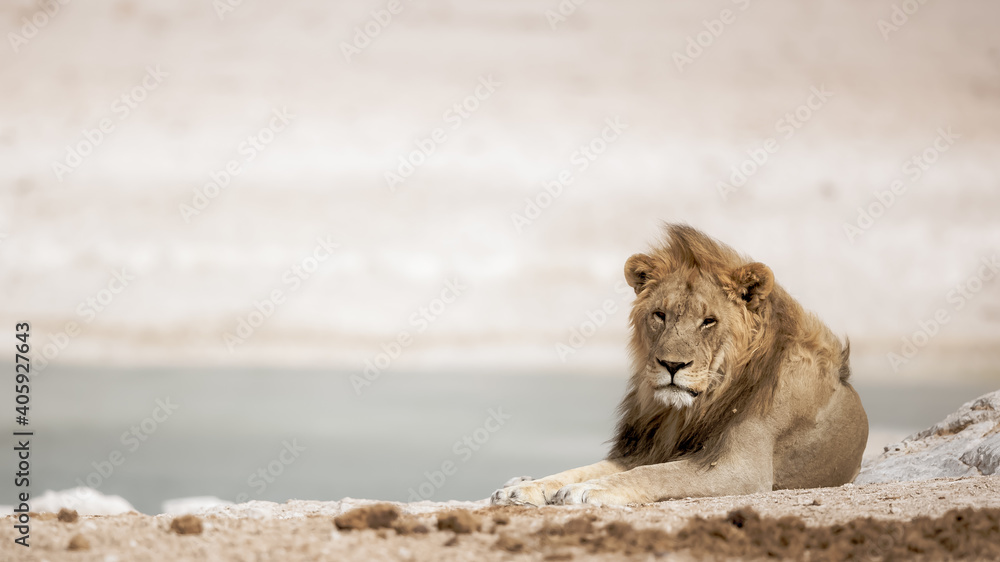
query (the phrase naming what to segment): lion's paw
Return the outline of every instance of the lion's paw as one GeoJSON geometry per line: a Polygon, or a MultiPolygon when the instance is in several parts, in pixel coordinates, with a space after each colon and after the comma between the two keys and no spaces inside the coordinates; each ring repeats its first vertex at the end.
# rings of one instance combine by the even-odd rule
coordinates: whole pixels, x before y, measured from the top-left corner
{"type": "Polygon", "coordinates": [[[491,505],[525,505],[542,506],[547,504],[547,497],[544,483],[534,482],[529,480],[507,486],[494,492],[491,498],[491,505]]]}
{"type": "Polygon", "coordinates": [[[591,505],[595,506],[612,505],[626,505],[630,503],[629,499],[594,481],[566,485],[556,492],[550,502],[554,505],[591,505]]]}
{"type": "Polygon", "coordinates": [[[582,483],[570,484],[558,490],[552,499],[552,504],[557,505],[577,505],[590,503],[591,493],[602,488],[589,482],[582,483]]]}

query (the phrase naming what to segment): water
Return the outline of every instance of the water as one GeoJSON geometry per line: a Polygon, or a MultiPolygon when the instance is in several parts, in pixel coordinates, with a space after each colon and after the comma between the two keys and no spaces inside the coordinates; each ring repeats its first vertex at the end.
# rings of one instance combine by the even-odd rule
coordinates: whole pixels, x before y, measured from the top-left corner
{"type": "MultiPolygon", "coordinates": [[[[471,374],[435,375],[386,372],[357,396],[348,374],[320,371],[205,369],[95,369],[53,367],[35,378],[32,393],[32,494],[89,483],[104,493],[121,495],[144,513],[158,513],[164,499],[209,494],[228,500],[338,499],[349,496],[390,500],[484,498],[512,475],[543,475],[598,460],[604,455],[625,381],[624,377],[471,374]],[[156,410],[157,401],[177,409],[168,415],[156,410]]],[[[902,434],[931,425],[966,401],[992,389],[988,384],[953,386],[859,386],[874,430],[902,434]]],[[[14,491],[12,478],[1,478],[0,503],[11,503],[14,491]]],[[[1,460],[5,475],[14,473],[10,449],[1,460]]],[[[14,403],[7,390],[1,403],[14,403]]]]}

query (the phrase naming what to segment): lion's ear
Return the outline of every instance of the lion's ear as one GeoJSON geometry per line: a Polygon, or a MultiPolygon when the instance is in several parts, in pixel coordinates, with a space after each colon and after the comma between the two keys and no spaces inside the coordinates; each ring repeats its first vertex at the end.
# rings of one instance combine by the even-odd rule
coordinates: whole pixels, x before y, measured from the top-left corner
{"type": "Polygon", "coordinates": [[[730,293],[730,297],[735,300],[744,302],[749,310],[756,311],[772,291],[774,286],[773,273],[769,267],[759,262],[755,262],[738,267],[730,273],[730,279],[727,287],[730,293]]]}
{"type": "Polygon", "coordinates": [[[657,280],[655,275],[658,266],[661,262],[652,257],[645,254],[634,254],[626,262],[624,270],[626,281],[635,291],[637,295],[643,290],[648,283],[657,280]]]}

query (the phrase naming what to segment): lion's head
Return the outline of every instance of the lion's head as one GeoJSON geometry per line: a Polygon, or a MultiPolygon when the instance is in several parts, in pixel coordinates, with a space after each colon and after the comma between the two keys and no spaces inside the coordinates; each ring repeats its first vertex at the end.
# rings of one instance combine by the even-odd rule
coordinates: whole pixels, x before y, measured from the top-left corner
{"type": "Polygon", "coordinates": [[[710,459],[717,454],[728,427],[748,415],[757,415],[769,408],[777,383],[778,372],[792,333],[797,332],[798,305],[776,283],[769,267],[743,257],[732,249],[685,225],[667,225],[665,242],[648,253],[630,256],[625,265],[625,278],[637,295],[630,315],[632,335],[630,350],[634,371],[620,409],[621,416],[611,456],[631,462],[665,462],[680,455],[702,451],[701,459],[710,459]]]}
{"type": "Polygon", "coordinates": [[[766,265],[745,260],[729,248],[686,226],[670,225],[667,243],[649,254],[635,254],[625,263],[625,278],[637,295],[631,312],[632,336],[631,350],[637,389],[645,399],[653,399],[675,408],[689,407],[723,382],[745,356],[751,346],[754,333],[761,323],[761,313],[774,286],[773,274],[766,265]]]}

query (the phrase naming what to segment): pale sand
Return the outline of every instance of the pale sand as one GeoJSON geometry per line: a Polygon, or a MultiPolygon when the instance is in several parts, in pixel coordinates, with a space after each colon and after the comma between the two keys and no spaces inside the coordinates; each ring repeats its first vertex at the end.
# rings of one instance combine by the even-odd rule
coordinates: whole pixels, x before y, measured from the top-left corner
{"type": "MultiPolygon", "coordinates": [[[[371,501],[346,499],[339,502],[293,501],[283,504],[256,502],[216,509],[202,516],[205,528],[203,534],[180,536],[170,530],[172,516],[147,516],[134,513],[115,516],[82,516],[74,523],[59,522],[52,514],[36,515],[32,522],[30,550],[13,544],[13,528],[9,516],[0,527],[0,557],[4,560],[158,561],[167,560],[247,561],[252,560],[478,560],[522,560],[565,559],[584,560],[601,558],[578,547],[554,546],[543,550],[512,553],[494,547],[500,534],[529,537],[545,523],[560,523],[587,513],[596,516],[595,526],[612,521],[627,521],[639,528],[655,528],[670,532],[678,531],[695,516],[722,516],[739,507],[750,506],[764,516],[800,516],[809,527],[842,524],[859,517],[907,521],[919,516],[939,517],[955,507],[1000,508],[1000,475],[963,479],[951,479],[805,490],[792,490],[742,496],[678,500],[631,508],[588,508],[560,507],[498,509],[510,517],[510,522],[499,529],[492,519],[498,508],[490,508],[483,502],[464,502],[400,504],[404,513],[414,514],[433,531],[426,534],[399,535],[393,530],[337,531],[332,518],[371,501]],[[436,531],[436,513],[447,508],[481,509],[483,517],[483,531],[457,536],[451,531],[436,531]],[[89,550],[67,552],[70,539],[80,533],[91,545],[89,550]]],[[[898,538],[886,537],[878,543],[887,546],[898,538]]],[[[634,554],[635,559],[647,559],[648,553],[634,554]]]]}

